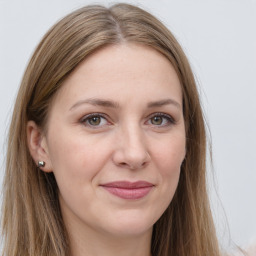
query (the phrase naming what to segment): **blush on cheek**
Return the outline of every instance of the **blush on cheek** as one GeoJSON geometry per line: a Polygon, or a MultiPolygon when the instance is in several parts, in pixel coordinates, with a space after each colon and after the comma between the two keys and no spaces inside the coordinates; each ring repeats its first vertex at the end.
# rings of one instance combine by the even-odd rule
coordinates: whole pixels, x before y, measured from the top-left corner
{"type": "Polygon", "coordinates": [[[180,172],[180,168],[183,161],[184,160],[183,153],[176,152],[174,153],[166,154],[163,156],[161,156],[161,160],[157,161],[161,164],[161,168],[160,166],[159,169],[164,171],[166,174],[167,175],[173,173],[175,173],[180,172]]]}

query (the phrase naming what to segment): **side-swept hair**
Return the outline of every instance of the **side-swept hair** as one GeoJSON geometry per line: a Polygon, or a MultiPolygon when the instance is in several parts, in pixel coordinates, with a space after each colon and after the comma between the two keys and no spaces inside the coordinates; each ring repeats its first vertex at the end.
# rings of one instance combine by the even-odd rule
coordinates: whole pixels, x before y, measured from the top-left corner
{"type": "Polygon", "coordinates": [[[37,47],[29,63],[23,78],[17,98],[10,127],[3,192],[3,215],[2,219],[4,243],[3,256],[70,256],[68,238],[62,218],[58,198],[58,189],[53,173],[47,174],[39,170],[35,164],[28,150],[26,128],[27,122],[32,119],[44,130],[47,125],[47,117],[51,101],[63,82],[78,65],[89,55],[99,49],[113,44],[134,43],[151,47],[164,55],[174,67],[180,80],[183,96],[183,110],[186,132],[186,157],[182,165],[180,178],[177,190],[171,203],[159,220],[154,224],[151,249],[153,256],[219,256],[219,250],[207,194],[206,181],[206,138],[204,121],[195,81],[188,61],[179,44],[172,34],[162,23],[149,13],[137,7],[126,4],[117,4],[107,8],[96,5],[82,8],[68,15],[51,28],[37,47]]]}

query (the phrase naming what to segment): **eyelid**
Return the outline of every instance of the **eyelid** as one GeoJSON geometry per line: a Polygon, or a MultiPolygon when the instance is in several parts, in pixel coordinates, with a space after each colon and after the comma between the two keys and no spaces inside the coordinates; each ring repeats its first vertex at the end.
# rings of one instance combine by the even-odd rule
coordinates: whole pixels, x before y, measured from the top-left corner
{"type": "Polygon", "coordinates": [[[83,116],[80,120],[83,121],[86,119],[91,118],[89,117],[99,116],[104,118],[108,118],[106,115],[106,114],[99,112],[92,112],[94,113],[90,113],[83,116]]]}
{"type": "MultiPolygon", "coordinates": [[[[88,127],[94,129],[99,129],[111,124],[111,122],[109,116],[103,113],[99,112],[95,112],[83,116],[80,120],[79,122],[88,127]],[[88,120],[93,117],[98,117],[102,118],[106,120],[107,124],[99,125],[91,125],[86,122],[88,120]]],[[[176,122],[174,118],[169,114],[161,112],[156,112],[151,114],[147,117],[146,123],[150,121],[150,119],[156,116],[159,116],[166,119],[167,120],[167,124],[163,124],[159,125],[149,124],[157,128],[167,127],[176,124],[176,122]]]]}
{"type": "Polygon", "coordinates": [[[156,116],[159,116],[167,119],[169,123],[164,125],[153,125],[152,123],[152,126],[159,128],[168,126],[176,124],[176,120],[169,114],[168,114],[161,112],[155,112],[148,116],[147,121],[148,121],[152,118],[156,116]]]}
{"type": "Polygon", "coordinates": [[[87,123],[85,122],[89,119],[93,117],[99,117],[105,119],[108,124],[107,124],[108,126],[111,122],[110,123],[109,118],[106,114],[98,112],[93,112],[95,113],[91,113],[86,115],[81,118],[79,122],[82,123],[86,126],[94,129],[98,129],[104,127],[105,125],[94,126],[87,123]]]}

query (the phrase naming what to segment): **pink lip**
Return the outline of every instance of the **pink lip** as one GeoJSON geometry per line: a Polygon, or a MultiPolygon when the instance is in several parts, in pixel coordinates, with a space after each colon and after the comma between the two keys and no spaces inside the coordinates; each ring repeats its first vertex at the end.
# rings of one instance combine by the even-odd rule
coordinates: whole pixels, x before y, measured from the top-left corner
{"type": "Polygon", "coordinates": [[[101,185],[102,187],[112,194],[121,198],[126,199],[139,199],[145,197],[151,190],[154,186],[153,184],[145,181],[130,182],[126,181],[115,181],[117,182],[112,182],[101,185]]]}

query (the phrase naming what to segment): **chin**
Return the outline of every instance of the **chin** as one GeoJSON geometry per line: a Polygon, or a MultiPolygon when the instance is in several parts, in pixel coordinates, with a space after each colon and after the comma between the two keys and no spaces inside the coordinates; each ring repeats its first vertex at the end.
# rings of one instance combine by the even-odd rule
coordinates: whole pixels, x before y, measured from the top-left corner
{"type": "Polygon", "coordinates": [[[153,225],[154,225],[158,218],[154,216],[140,215],[133,213],[128,213],[130,214],[125,213],[120,215],[115,218],[113,225],[110,224],[112,223],[108,223],[112,226],[109,226],[108,230],[111,230],[111,233],[116,235],[120,237],[135,236],[139,236],[145,234],[149,234],[151,235],[153,229],[153,225]]]}
{"type": "Polygon", "coordinates": [[[151,237],[153,229],[153,226],[144,227],[140,226],[139,227],[135,225],[134,226],[130,225],[131,226],[122,226],[115,228],[112,227],[110,232],[107,233],[109,233],[113,236],[120,238],[132,238],[144,236],[149,236],[151,237]]]}

